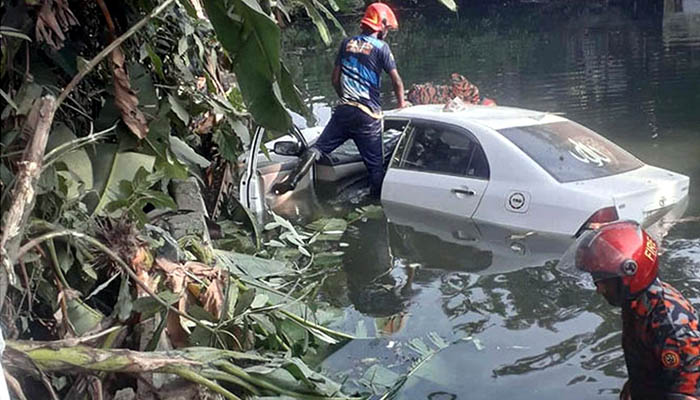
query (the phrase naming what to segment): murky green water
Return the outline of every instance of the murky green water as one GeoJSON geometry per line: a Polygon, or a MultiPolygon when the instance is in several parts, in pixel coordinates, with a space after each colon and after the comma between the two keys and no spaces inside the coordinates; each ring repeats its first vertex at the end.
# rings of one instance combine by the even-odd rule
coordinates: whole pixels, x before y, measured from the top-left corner
{"type": "MultiPolygon", "coordinates": [[[[557,238],[515,237],[509,232],[469,223],[450,227],[430,216],[412,215],[398,225],[379,219],[356,224],[345,235],[344,271],[328,278],[322,297],[344,309],[345,318],[334,327],[383,339],[355,341],[333,352],[323,366],[341,376],[359,377],[376,359],[399,372],[417,357],[406,342],[435,332],[451,344],[407,382],[399,397],[414,399],[491,399],[506,395],[521,399],[614,399],[626,376],[620,341],[620,314],[596,295],[564,277],[547,262],[563,244],[557,238]]],[[[446,80],[451,72],[463,73],[499,104],[559,112],[607,136],[646,162],[691,176],[690,202],[684,219],[677,223],[664,240],[661,275],[682,291],[696,306],[700,305],[700,88],[700,1],[684,0],[685,13],[667,11],[665,15],[634,20],[621,10],[571,15],[542,15],[539,7],[469,18],[470,11],[462,10],[462,19],[402,16],[402,31],[389,38],[405,84],[446,80]]],[[[319,116],[328,117],[328,107],[335,99],[329,78],[335,49],[311,48],[306,44],[289,58],[295,73],[314,100],[319,116]]],[[[337,207],[352,207],[350,203],[336,202],[337,207]]]]}

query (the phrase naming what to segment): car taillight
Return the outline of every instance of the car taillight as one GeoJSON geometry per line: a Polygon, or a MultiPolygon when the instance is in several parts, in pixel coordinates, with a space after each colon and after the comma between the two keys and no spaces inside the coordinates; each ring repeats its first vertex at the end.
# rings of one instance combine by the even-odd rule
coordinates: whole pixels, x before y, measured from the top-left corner
{"type": "Polygon", "coordinates": [[[610,207],[602,208],[595,212],[582,226],[579,230],[576,235],[578,237],[580,233],[586,230],[594,230],[607,223],[615,221],[619,219],[616,207],[612,206],[610,207]]]}

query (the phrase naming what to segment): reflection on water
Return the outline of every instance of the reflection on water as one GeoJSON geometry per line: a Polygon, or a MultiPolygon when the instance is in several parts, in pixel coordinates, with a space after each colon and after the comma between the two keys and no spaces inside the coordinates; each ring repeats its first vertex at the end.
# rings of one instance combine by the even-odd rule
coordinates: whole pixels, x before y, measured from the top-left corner
{"type": "MultiPolygon", "coordinates": [[[[467,221],[441,220],[437,217],[386,208],[387,220],[372,220],[354,225],[343,238],[348,244],[342,273],[327,280],[324,296],[345,309],[345,318],[335,328],[389,338],[393,341],[357,342],[338,350],[323,365],[331,371],[360,373],[367,367],[354,360],[381,354],[380,362],[401,373],[414,356],[402,343],[435,331],[452,345],[409,379],[399,395],[403,398],[453,398],[490,399],[506,396],[522,399],[615,399],[626,375],[620,344],[620,315],[602,299],[555,269],[552,262],[567,244],[567,239],[517,232],[467,221]],[[467,341],[464,337],[478,338],[480,345],[467,341]]],[[[402,16],[402,30],[389,38],[405,84],[446,80],[451,72],[460,72],[479,85],[482,92],[502,104],[558,112],[603,134],[648,163],[689,175],[691,182],[688,212],[665,239],[660,268],[662,277],[683,292],[696,306],[700,304],[700,53],[700,0],[665,0],[664,15],[635,21],[626,10],[610,9],[598,14],[584,12],[568,18],[540,14],[537,8],[471,18],[469,10],[461,10],[460,19],[445,18],[435,25],[430,18],[402,16]]],[[[334,49],[308,48],[289,56],[295,74],[314,101],[314,109],[326,118],[335,96],[329,81],[334,49]]],[[[333,209],[357,200],[352,195],[339,200],[331,193],[333,209]]],[[[385,83],[385,103],[393,101],[385,83]]],[[[325,199],[313,205],[327,207],[325,199]]]]}

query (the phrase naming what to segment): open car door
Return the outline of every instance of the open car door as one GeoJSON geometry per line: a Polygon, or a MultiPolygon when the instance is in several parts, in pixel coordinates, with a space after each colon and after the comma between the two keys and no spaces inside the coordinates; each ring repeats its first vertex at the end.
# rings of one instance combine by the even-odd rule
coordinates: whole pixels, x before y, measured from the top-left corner
{"type": "MultiPolygon", "coordinates": [[[[265,129],[261,127],[257,128],[252,137],[250,151],[239,159],[245,166],[245,171],[239,185],[242,204],[257,215],[262,215],[266,209],[275,208],[279,203],[288,200],[292,193],[300,192],[310,187],[317,181],[322,184],[343,182],[349,179],[358,179],[367,173],[363,160],[354,142],[349,140],[329,154],[322,156],[307,175],[303,177],[295,189],[281,196],[266,196],[274,183],[279,181],[294,170],[300,161],[300,156],[318,139],[324,127],[317,127],[300,130],[295,126],[285,136],[265,142],[265,129]],[[266,204],[267,200],[274,204],[266,204]]],[[[408,130],[409,121],[405,119],[387,119],[384,124],[383,138],[385,168],[388,163],[400,138],[408,130]]]]}
{"type": "MultiPolygon", "coordinates": [[[[290,172],[299,163],[299,157],[308,147],[307,139],[295,125],[287,134],[268,142],[264,143],[265,135],[265,129],[259,126],[252,137],[250,150],[244,156],[245,171],[239,185],[241,203],[256,215],[262,215],[267,208],[265,196],[272,184],[290,172]]],[[[308,186],[313,176],[313,170],[308,177],[304,178],[297,188],[302,188],[308,186]]],[[[313,130],[309,134],[314,135],[313,130]]]]}
{"type": "Polygon", "coordinates": [[[257,170],[258,158],[258,150],[264,137],[264,128],[258,127],[255,132],[251,142],[251,146],[250,150],[247,154],[245,165],[246,169],[239,185],[240,200],[242,205],[247,208],[256,215],[261,215],[264,210],[264,185],[261,177],[257,170]]]}

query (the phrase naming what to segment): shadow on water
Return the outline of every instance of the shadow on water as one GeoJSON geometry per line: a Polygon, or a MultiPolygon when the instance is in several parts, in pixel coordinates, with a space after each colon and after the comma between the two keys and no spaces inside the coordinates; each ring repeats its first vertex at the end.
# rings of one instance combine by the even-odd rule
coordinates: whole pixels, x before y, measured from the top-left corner
{"type": "MultiPolygon", "coordinates": [[[[620,312],[555,268],[554,263],[570,239],[510,231],[505,228],[417,213],[412,210],[385,208],[386,219],[354,223],[342,239],[348,243],[342,271],[327,278],[323,298],[344,310],[344,318],[333,327],[368,337],[332,350],[322,367],[352,380],[361,377],[371,363],[378,363],[401,374],[406,371],[417,356],[407,343],[434,331],[451,345],[408,379],[397,397],[411,399],[490,399],[505,396],[522,399],[615,399],[626,375],[620,344],[620,312]]],[[[437,24],[425,17],[401,18],[402,30],[389,38],[405,83],[441,82],[457,71],[479,85],[482,92],[502,104],[565,113],[567,117],[598,131],[648,163],[691,176],[689,209],[664,240],[660,266],[661,276],[682,291],[697,306],[700,302],[700,63],[700,0],[665,1],[663,15],[635,19],[627,10],[611,8],[561,19],[535,12],[493,13],[471,17],[468,9],[461,9],[460,19],[446,17],[437,24]]],[[[329,81],[335,49],[301,48],[288,58],[323,121],[336,98],[329,81]]],[[[363,202],[352,186],[328,189],[319,201],[314,197],[302,207],[312,214],[340,213],[363,202]]],[[[391,104],[390,88],[385,85],[385,103],[391,104]]]]}

